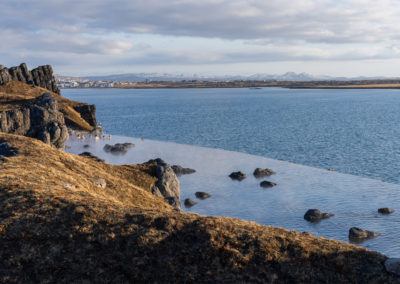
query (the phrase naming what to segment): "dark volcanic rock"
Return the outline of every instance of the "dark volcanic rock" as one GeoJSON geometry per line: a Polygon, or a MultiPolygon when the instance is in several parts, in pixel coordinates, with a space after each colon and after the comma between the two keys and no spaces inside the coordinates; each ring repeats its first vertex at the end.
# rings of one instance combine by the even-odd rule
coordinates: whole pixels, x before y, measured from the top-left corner
{"type": "Polygon", "coordinates": [[[365,230],[356,227],[352,227],[349,231],[349,237],[350,241],[357,242],[361,242],[367,239],[370,239],[379,236],[380,234],[376,232],[365,230]]]}
{"type": "Polygon", "coordinates": [[[180,184],[178,179],[171,166],[161,159],[154,159],[156,160],[151,160],[146,163],[157,163],[156,169],[155,173],[158,180],[155,185],[152,189],[152,193],[156,196],[160,196],[167,200],[170,205],[174,207],[178,211],[182,210],[180,199],[180,184]]]}
{"type": "Polygon", "coordinates": [[[19,152],[18,149],[15,148],[11,146],[6,142],[0,142],[0,157],[11,157],[15,156],[20,153],[19,152]]]}
{"type": "Polygon", "coordinates": [[[378,211],[378,213],[385,214],[390,214],[394,212],[396,210],[394,210],[390,208],[379,208],[378,211]]]}
{"type": "Polygon", "coordinates": [[[82,156],[90,158],[98,162],[104,162],[106,161],[96,156],[90,152],[84,152],[78,155],[81,156],[82,156]]]}
{"type": "Polygon", "coordinates": [[[390,258],[386,260],[384,264],[387,271],[393,273],[398,276],[400,276],[400,258],[390,258]]]}
{"type": "Polygon", "coordinates": [[[330,217],[335,215],[331,213],[322,213],[320,210],[316,209],[310,209],[305,213],[304,218],[304,219],[310,222],[317,222],[323,219],[329,218],[330,217]]]}
{"type": "Polygon", "coordinates": [[[46,93],[39,97],[38,97],[35,104],[29,107],[30,111],[30,124],[31,126],[26,136],[36,138],[46,143],[54,146],[58,148],[64,148],[66,140],[68,139],[68,131],[64,121],[64,117],[62,113],[59,112],[57,100],[49,93],[46,93]]]}
{"type": "Polygon", "coordinates": [[[230,178],[234,180],[238,180],[240,181],[246,178],[248,176],[240,171],[237,172],[232,172],[229,176],[230,178]]]}
{"type": "Polygon", "coordinates": [[[103,149],[104,149],[105,152],[110,152],[116,154],[122,154],[126,153],[128,149],[134,147],[134,144],[132,143],[118,143],[114,145],[106,144],[103,149]]]}
{"type": "Polygon", "coordinates": [[[173,165],[172,168],[173,170],[177,176],[191,174],[197,172],[193,169],[189,168],[184,168],[181,166],[177,165],[173,165]]]}
{"type": "Polygon", "coordinates": [[[46,93],[32,101],[32,105],[23,107],[20,109],[5,111],[0,112],[0,132],[3,132],[22,135],[38,139],[57,148],[64,148],[66,140],[68,139],[68,133],[63,114],[59,112],[57,100],[49,93],[46,93]]]}
{"type": "Polygon", "coordinates": [[[264,180],[266,181],[262,181],[260,184],[261,187],[266,188],[268,188],[273,187],[277,184],[269,181],[264,180]]]}
{"type": "Polygon", "coordinates": [[[195,196],[200,199],[205,199],[211,197],[211,195],[205,192],[197,192],[196,191],[195,196]]]}
{"type": "Polygon", "coordinates": [[[264,169],[260,168],[256,168],[253,173],[253,175],[257,178],[261,178],[267,176],[271,176],[269,175],[277,174],[275,172],[270,169],[266,168],[264,169]]]}
{"type": "Polygon", "coordinates": [[[93,127],[96,127],[97,125],[96,114],[95,116],[96,110],[96,106],[94,105],[82,104],[80,105],[74,106],[74,108],[81,116],[86,122],[93,127]]]}
{"type": "Polygon", "coordinates": [[[197,204],[198,203],[189,198],[188,198],[186,199],[185,199],[184,203],[185,207],[191,207],[197,204]]]}
{"type": "Polygon", "coordinates": [[[16,67],[6,68],[0,65],[0,85],[4,84],[11,81],[18,81],[35,86],[41,87],[49,90],[58,94],[60,94],[60,90],[57,85],[53,73],[52,67],[49,65],[40,66],[36,68],[31,71],[29,71],[25,63],[23,63],[16,67]]]}

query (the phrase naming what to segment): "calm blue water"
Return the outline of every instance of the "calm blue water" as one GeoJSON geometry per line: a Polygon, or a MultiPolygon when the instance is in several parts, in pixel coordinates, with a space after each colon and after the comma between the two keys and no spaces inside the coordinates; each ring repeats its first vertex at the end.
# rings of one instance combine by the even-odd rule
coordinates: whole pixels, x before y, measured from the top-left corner
{"type": "Polygon", "coordinates": [[[265,88],[260,90],[240,89],[159,89],[153,90],[125,89],[63,89],[62,94],[67,98],[96,104],[98,121],[102,122],[104,128],[108,133],[134,137],[143,137],[151,139],[237,151],[326,169],[333,168],[340,172],[370,177],[400,184],[400,90],[295,90],[276,88],[265,88]]]}

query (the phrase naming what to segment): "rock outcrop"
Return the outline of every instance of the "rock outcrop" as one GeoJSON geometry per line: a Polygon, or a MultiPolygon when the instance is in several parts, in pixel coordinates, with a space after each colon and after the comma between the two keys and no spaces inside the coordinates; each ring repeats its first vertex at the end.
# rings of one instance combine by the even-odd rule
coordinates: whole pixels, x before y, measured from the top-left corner
{"type": "Polygon", "coordinates": [[[378,213],[383,214],[390,214],[394,212],[396,210],[389,208],[379,208],[378,211],[378,213]]]}
{"type": "Polygon", "coordinates": [[[196,197],[203,200],[208,198],[211,197],[211,194],[204,192],[196,192],[195,195],[196,197]]]}
{"type": "Polygon", "coordinates": [[[253,173],[253,175],[257,178],[261,178],[266,176],[270,176],[271,175],[276,174],[273,170],[266,168],[264,169],[260,168],[256,168],[253,173]]]}
{"type": "Polygon", "coordinates": [[[320,210],[316,209],[310,209],[305,213],[304,218],[304,219],[310,222],[317,222],[331,217],[335,215],[331,213],[322,213],[320,210]]]}
{"type": "Polygon", "coordinates": [[[184,203],[185,207],[189,208],[197,204],[198,203],[189,198],[188,198],[186,199],[185,199],[184,203]]]}
{"type": "Polygon", "coordinates": [[[30,71],[28,69],[25,63],[23,63],[18,66],[9,68],[4,67],[0,64],[0,85],[7,83],[11,81],[19,81],[27,84],[44,88],[49,90],[55,93],[60,94],[60,90],[57,85],[53,73],[52,67],[49,65],[40,66],[30,71]]]}
{"type": "Polygon", "coordinates": [[[90,126],[95,127],[97,126],[97,122],[95,112],[96,114],[96,107],[95,105],[81,104],[73,107],[75,111],[77,111],[81,116],[90,126]]]}
{"type": "Polygon", "coordinates": [[[349,231],[349,239],[350,241],[358,243],[364,241],[368,239],[374,238],[380,235],[379,233],[362,229],[356,227],[352,227],[349,231]]]}
{"type": "Polygon", "coordinates": [[[103,148],[103,149],[105,152],[109,152],[115,154],[122,154],[126,153],[128,149],[133,147],[136,146],[132,143],[118,143],[114,145],[106,144],[103,148]]]}
{"type": "Polygon", "coordinates": [[[273,187],[277,185],[276,183],[269,181],[265,180],[261,182],[260,183],[260,187],[267,188],[273,187]]]}
{"type": "Polygon", "coordinates": [[[59,112],[57,100],[49,93],[45,93],[33,101],[31,105],[24,106],[20,109],[9,110],[0,112],[0,132],[3,132],[22,135],[38,139],[50,145],[60,148],[64,148],[66,140],[68,139],[68,131],[65,123],[63,114],[59,112]]]}
{"type": "Polygon", "coordinates": [[[240,171],[236,172],[232,172],[229,176],[232,180],[238,180],[240,181],[246,178],[247,176],[247,175],[240,171]]]}
{"type": "Polygon", "coordinates": [[[182,210],[180,199],[180,184],[178,179],[171,166],[161,159],[154,159],[156,160],[151,160],[147,163],[157,162],[156,170],[155,174],[157,178],[157,181],[152,189],[153,195],[157,196],[162,197],[168,201],[168,202],[175,210],[180,211],[182,210]]]}
{"type": "Polygon", "coordinates": [[[176,175],[179,176],[183,175],[192,174],[196,172],[196,170],[189,168],[183,168],[182,166],[178,165],[173,165],[172,168],[176,175]]]}

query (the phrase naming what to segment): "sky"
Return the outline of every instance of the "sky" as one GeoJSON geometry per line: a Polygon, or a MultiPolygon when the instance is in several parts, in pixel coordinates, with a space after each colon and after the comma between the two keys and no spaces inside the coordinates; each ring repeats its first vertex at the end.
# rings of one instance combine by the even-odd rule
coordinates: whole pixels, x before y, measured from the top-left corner
{"type": "Polygon", "coordinates": [[[345,76],[377,76],[400,77],[400,1],[396,0],[198,0],[78,0],[61,1],[55,0],[0,0],[0,64],[10,67],[26,62],[30,68],[50,63],[57,74],[78,76],[152,72],[178,74],[221,75],[281,74],[287,72],[304,72],[316,75],[345,76]]]}

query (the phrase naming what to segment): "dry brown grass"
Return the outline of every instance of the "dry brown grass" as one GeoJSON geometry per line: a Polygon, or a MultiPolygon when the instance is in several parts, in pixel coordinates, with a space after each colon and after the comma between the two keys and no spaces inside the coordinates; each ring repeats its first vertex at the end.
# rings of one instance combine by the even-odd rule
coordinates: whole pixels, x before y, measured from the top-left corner
{"type": "Polygon", "coordinates": [[[80,282],[89,281],[98,283],[153,282],[163,283],[178,282],[196,282],[325,283],[397,283],[396,279],[386,272],[383,265],[385,256],[350,244],[262,225],[232,218],[210,217],[177,212],[161,198],[151,195],[150,190],[155,181],[154,174],[155,164],[115,166],[60,151],[37,140],[15,135],[0,134],[0,141],[6,141],[20,151],[19,155],[7,159],[0,166],[0,282],[80,282]],[[106,179],[107,187],[103,189],[96,186],[94,178],[106,179]]]}
{"type": "Polygon", "coordinates": [[[64,117],[72,122],[76,126],[80,129],[90,131],[94,128],[88,124],[81,116],[78,112],[73,109],[73,107],[83,103],[71,100],[70,100],[48,90],[40,87],[34,87],[30,85],[20,82],[16,81],[12,81],[0,86],[0,111],[3,111],[13,109],[17,109],[23,106],[30,105],[32,100],[40,96],[44,93],[51,93],[57,100],[59,104],[60,111],[64,114],[64,117]]]}

